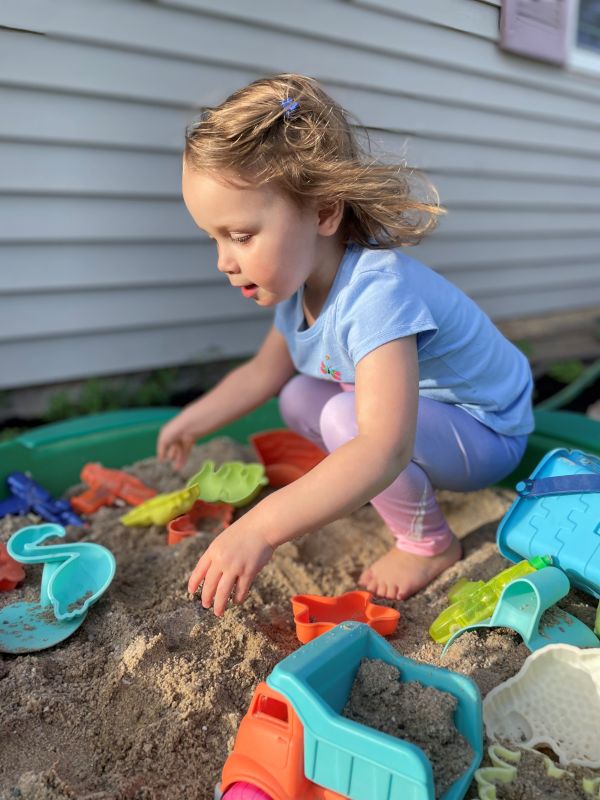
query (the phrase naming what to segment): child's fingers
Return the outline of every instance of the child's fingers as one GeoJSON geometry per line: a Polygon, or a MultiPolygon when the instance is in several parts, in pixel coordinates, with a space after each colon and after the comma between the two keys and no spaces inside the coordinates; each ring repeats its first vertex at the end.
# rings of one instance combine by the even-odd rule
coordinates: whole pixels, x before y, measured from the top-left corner
{"type": "Polygon", "coordinates": [[[213,564],[211,564],[204,579],[201,597],[201,601],[204,608],[209,608],[211,605],[220,580],[223,572],[213,564]]]}
{"type": "Polygon", "coordinates": [[[166,438],[163,436],[159,435],[157,446],[157,457],[159,461],[163,461],[167,456],[168,446],[166,438]]]}
{"type": "Polygon", "coordinates": [[[177,457],[173,461],[175,469],[180,470],[184,467],[189,457],[193,444],[193,442],[184,441],[177,444],[177,457]]]}
{"type": "Polygon", "coordinates": [[[251,584],[251,579],[247,576],[241,576],[238,578],[237,585],[235,595],[235,603],[242,603],[246,598],[248,594],[251,584]]]}
{"type": "Polygon", "coordinates": [[[193,595],[198,589],[210,566],[210,559],[204,554],[199,560],[190,577],[188,581],[188,592],[193,595]]]}
{"type": "Polygon", "coordinates": [[[222,616],[227,606],[235,582],[236,576],[234,575],[223,573],[219,581],[214,598],[213,611],[216,616],[222,616]]]}

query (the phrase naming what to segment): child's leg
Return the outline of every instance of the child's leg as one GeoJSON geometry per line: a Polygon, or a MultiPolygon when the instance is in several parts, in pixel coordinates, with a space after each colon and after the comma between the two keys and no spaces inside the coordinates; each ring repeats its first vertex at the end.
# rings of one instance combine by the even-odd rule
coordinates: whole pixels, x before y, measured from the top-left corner
{"type": "Polygon", "coordinates": [[[279,396],[279,410],[287,426],[308,439],[327,452],[327,448],[321,436],[320,417],[322,411],[327,402],[342,391],[339,384],[302,375],[295,375],[283,388],[279,396]]]}
{"type": "MultiPolygon", "coordinates": [[[[414,453],[411,462],[389,487],[371,501],[396,538],[396,547],[362,573],[359,581],[369,590],[387,597],[406,597],[423,587],[460,557],[461,549],[436,502],[433,487],[465,491],[482,488],[500,479],[516,466],[524,449],[527,437],[504,437],[488,429],[460,408],[420,397],[414,453]]],[[[321,415],[322,436],[329,450],[334,449],[357,434],[353,392],[329,400],[321,415]]]]}

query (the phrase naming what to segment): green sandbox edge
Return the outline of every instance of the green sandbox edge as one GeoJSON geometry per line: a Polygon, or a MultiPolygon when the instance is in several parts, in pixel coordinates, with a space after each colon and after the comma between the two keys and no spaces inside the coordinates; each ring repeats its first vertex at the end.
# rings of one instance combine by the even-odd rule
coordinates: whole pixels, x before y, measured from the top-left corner
{"type": "MultiPolygon", "coordinates": [[[[0,500],[7,495],[5,479],[9,473],[18,470],[27,472],[55,496],[62,494],[68,487],[79,482],[82,466],[91,461],[101,462],[104,466],[117,468],[154,455],[158,432],[164,423],[178,412],[178,407],[163,407],[107,412],[40,427],[0,445],[0,500]]],[[[513,488],[518,481],[530,475],[534,468],[547,452],[555,448],[578,449],[600,456],[600,423],[579,414],[563,411],[535,411],[536,429],[530,437],[525,455],[518,469],[502,482],[502,486],[513,488]]],[[[216,436],[228,436],[241,443],[246,443],[249,436],[261,431],[284,427],[275,398],[266,403],[242,418],[199,440],[200,443],[216,436]]]]}

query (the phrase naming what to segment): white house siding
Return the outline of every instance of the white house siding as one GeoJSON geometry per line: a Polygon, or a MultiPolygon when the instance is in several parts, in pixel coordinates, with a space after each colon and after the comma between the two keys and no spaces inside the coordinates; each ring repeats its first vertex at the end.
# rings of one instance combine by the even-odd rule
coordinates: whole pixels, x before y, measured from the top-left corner
{"type": "Polygon", "coordinates": [[[397,153],[430,173],[449,212],[433,236],[413,252],[467,291],[497,320],[600,304],[600,80],[507,54],[498,49],[499,3],[476,0],[306,0],[296,3],[273,0],[159,0],[153,3],[130,0],[0,0],[0,85],[0,388],[18,387],[252,353],[263,336],[271,318],[240,297],[215,270],[213,249],[188,218],[179,195],[179,169],[184,127],[200,105],[217,103],[233,89],[263,74],[292,70],[313,75],[370,129],[376,150],[397,153]]]}

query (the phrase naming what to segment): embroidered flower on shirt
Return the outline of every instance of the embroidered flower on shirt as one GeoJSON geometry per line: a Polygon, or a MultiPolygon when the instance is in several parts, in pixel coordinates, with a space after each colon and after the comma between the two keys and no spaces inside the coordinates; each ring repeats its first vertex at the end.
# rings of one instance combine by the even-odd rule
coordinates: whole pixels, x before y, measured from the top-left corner
{"type": "Polygon", "coordinates": [[[333,369],[324,362],[330,360],[330,355],[325,355],[325,361],[322,360],[320,364],[320,370],[322,374],[327,375],[337,381],[341,381],[341,373],[337,370],[333,369]]]}

